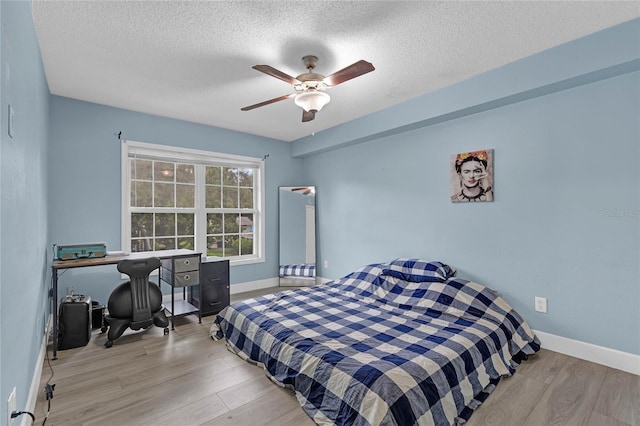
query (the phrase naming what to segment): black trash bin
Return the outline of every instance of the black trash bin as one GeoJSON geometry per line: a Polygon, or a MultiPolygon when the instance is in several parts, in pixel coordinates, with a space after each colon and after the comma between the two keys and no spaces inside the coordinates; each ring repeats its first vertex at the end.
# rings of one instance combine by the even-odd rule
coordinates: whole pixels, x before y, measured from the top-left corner
{"type": "Polygon", "coordinates": [[[98,301],[92,301],[92,329],[102,328],[104,321],[105,306],[100,304],[98,301]]]}

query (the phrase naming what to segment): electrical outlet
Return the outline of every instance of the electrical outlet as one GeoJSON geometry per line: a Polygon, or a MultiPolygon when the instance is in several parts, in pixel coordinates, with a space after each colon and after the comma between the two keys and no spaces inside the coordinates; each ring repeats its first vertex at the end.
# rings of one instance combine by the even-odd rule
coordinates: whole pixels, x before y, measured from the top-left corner
{"type": "Polygon", "coordinates": [[[329,267],[328,260],[324,260],[323,266],[324,268],[328,268],[329,267]]]}
{"type": "Polygon", "coordinates": [[[7,425],[10,426],[12,425],[12,421],[11,414],[12,413],[17,410],[16,409],[16,387],[13,387],[13,388],[9,396],[7,403],[7,425]]]}
{"type": "Polygon", "coordinates": [[[536,312],[547,313],[547,298],[539,297],[535,297],[535,308],[536,312]]]}

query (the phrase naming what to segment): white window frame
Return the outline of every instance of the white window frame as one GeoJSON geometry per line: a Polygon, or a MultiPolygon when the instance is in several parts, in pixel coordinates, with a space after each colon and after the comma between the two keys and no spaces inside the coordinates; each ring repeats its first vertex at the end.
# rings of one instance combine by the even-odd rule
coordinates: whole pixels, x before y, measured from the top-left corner
{"type": "MultiPolygon", "coordinates": [[[[246,167],[257,168],[258,172],[254,177],[254,239],[258,239],[255,245],[255,253],[251,255],[228,257],[231,265],[240,265],[264,262],[265,233],[264,228],[264,213],[265,209],[264,192],[264,160],[259,158],[247,157],[221,153],[125,140],[122,140],[121,157],[121,214],[121,250],[125,252],[131,252],[131,218],[130,195],[130,154],[138,155],[142,158],[150,158],[163,161],[191,163],[201,165],[224,166],[241,168],[246,167]]],[[[199,173],[196,166],[195,221],[195,251],[203,253],[203,261],[207,259],[207,232],[206,215],[209,210],[204,207],[204,173],[199,173]]]]}

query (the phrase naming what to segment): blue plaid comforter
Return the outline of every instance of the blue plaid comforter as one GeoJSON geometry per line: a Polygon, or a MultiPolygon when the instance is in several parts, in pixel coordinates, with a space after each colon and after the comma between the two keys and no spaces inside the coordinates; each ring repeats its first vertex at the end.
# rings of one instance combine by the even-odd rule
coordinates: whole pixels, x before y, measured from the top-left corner
{"type": "Polygon", "coordinates": [[[426,281],[406,268],[396,268],[391,264],[376,264],[364,267],[341,279],[322,285],[268,295],[230,305],[218,315],[212,327],[212,338],[225,338],[229,348],[243,358],[264,367],[266,373],[276,383],[294,389],[301,407],[317,424],[356,425],[449,425],[464,422],[493,389],[501,377],[511,375],[522,360],[540,349],[538,340],[524,320],[494,291],[477,283],[453,277],[455,270],[448,270],[441,276],[426,281]]]}
{"type": "Polygon", "coordinates": [[[279,272],[279,277],[315,277],[315,264],[311,263],[312,264],[300,264],[280,265],[279,272]]]}

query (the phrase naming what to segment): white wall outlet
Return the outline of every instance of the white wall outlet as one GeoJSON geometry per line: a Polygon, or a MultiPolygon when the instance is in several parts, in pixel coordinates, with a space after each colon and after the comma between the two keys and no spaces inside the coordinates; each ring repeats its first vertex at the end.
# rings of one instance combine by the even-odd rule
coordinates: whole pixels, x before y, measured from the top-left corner
{"type": "Polygon", "coordinates": [[[536,312],[547,313],[547,298],[541,297],[535,297],[535,310],[536,312]]]}
{"type": "Polygon", "coordinates": [[[328,268],[329,267],[328,260],[324,260],[323,265],[324,268],[328,268]]]}
{"type": "Polygon", "coordinates": [[[16,387],[13,387],[12,391],[11,392],[7,401],[7,425],[10,426],[12,425],[12,421],[11,414],[12,413],[17,410],[16,409],[16,387]]]}

